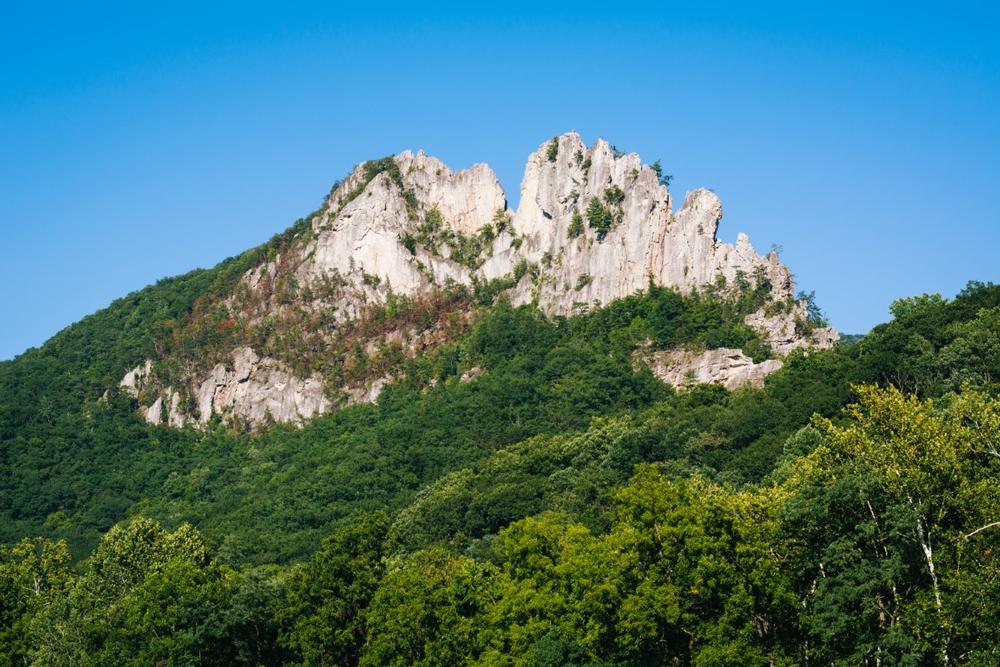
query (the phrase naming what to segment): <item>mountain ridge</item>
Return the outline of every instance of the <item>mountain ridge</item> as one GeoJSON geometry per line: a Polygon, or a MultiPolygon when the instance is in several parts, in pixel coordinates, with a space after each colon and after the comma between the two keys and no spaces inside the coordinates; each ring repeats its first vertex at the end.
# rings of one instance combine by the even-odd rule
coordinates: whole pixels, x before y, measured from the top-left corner
{"type": "MultiPolygon", "coordinates": [[[[207,423],[213,416],[257,428],[275,421],[300,423],[345,403],[375,401],[382,386],[393,377],[393,360],[383,360],[384,372],[359,375],[342,342],[353,337],[356,357],[385,353],[398,361],[446,341],[469,322],[468,301],[491,301],[501,294],[514,305],[533,304],[548,316],[569,316],[657,285],[687,293],[710,288],[721,294],[758,289],[762,298],[744,319],[778,358],[799,347],[829,347],[838,339],[835,330],[810,325],[806,302],[795,297],[792,274],[774,252],[759,255],[742,232],[732,246],[717,239],[723,208],[716,194],[704,189],[690,191],[677,211],[658,165],[644,165],[636,153],[623,154],[601,138],[588,148],[577,133],[569,132],[542,143],[527,159],[518,209],[510,210],[500,181],[485,162],[457,171],[419,150],[360,164],[331,190],[322,207],[289,230],[287,242],[244,273],[231,292],[215,303],[217,327],[236,332],[211,355],[191,355],[167,371],[170,352],[146,360],[124,376],[118,386],[139,399],[146,421],[180,426],[207,423]],[[431,311],[423,322],[405,321],[354,337],[371,317],[393,320],[400,305],[431,311]]],[[[693,375],[734,386],[733,375],[717,356],[692,363],[688,354],[660,375],[665,380],[693,375]]],[[[733,361],[740,377],[758,382],[781,362],[756,370],[748,356],[733,361]]],[[[722,350],[722,358],[733,358],[734,350],[722,350]]]]}

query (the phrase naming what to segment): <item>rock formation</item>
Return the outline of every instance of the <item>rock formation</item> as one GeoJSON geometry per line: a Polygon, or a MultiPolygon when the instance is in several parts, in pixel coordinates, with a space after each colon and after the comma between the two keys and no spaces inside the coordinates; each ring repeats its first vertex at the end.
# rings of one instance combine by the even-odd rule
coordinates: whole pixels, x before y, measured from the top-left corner
{"type": "MultiPolygon", "coordinates": [[[[715,194],[702,188],[688,193],[678,211],[654,168],[642,164],[637,154],[619,154],[603,139],[588,148],[574,131],[544,142],[527,160],[518,211],[507,211],[505,194],[492,170],[483,163],[455,173],[434,157],[406,151],[393,158],[361,164],[329,195],[323,208],[308,221],[308,231],[272,259],[248,271],[225,308],[250,322],[295,309],[304,313],[327,312],[333,337],[336,325],[351,321],[373,303],[384,303],[392,295],[419,297],[449,284],[472,286],[501,281],[513,304],[534,303],[548,315],[569,315],[635,293],[653,283],[688,291],[704,285],[770,285],[770,303],[783,305],[749,315],[747,320],[780,356],[799,346],[831,346],[837,337],[833,330],[800,331],[806,304],[794,302],[792,275],[773,252],[761,257],[742,233],[733,246],[716,238],[723,208],[715,194]]],[[[188,378],[184,388],[163,387],[145,414],[152,423],[205,423],[213,415],[241,419],[253,426],[272,421],[298,422],[332,409],[324,378],[318,372],[299,378],[284,364],[243,345],[232,351],[232,358],[188,378]]],[[[671,384],[690,369],[700,380],[734,386],[745,382],[758,383],[781,362],[754,363],[733,350],[710,350],[696,357],[680,352],[661,355],[653,362],[671,384]]],[[[340,388],[347,402],[375,400],[385,377],[376,382],[340,388]]],[[[149,361],[126,374],[121,386],[137,396],[153,371],[149,361]]]]}
{"type": "Polygon", "coordinates": [[[657,377],[676,388],[681,388],[693,383],[721,384],[730,390],[745,385],[759,387],[763,385],[765,377],[783,366],[782,360],[769,359],[756,363],[739,349],[717,348],[698,353],[686,350],[659,350],[646,355],[636,355],[646,363],[657,377]]]}

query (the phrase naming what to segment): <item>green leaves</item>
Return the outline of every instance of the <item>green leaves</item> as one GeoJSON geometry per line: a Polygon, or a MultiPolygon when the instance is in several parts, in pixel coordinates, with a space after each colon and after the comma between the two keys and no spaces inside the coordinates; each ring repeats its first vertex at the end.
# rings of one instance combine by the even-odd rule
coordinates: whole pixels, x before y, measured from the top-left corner
{"type": "MultiPolygon", "coordinates": [[[[604,204],[598,197],[592,198],[586,210],[586,216],[588,227],[596,232],[597,241],[603,241],[612,228],[619,222],[623,214],[621,208],[625,195],[619,186],[613,185],[606,188],[603,193],[604,204]]],[[[575,211],[568,230],[569,237],[574,238],[582,232],[582,221],[579,217],[579,213],[575,211]]]]}
{"type": "Polygon", "coordinates": [[[750,411],[761,396],[700,389],[677,395],[640,415],[596,419],[581,434],[541,436],[498,452],[473,468],[442,477],[394,520],[386,511],[355,515],[341,524],[308,562],[282,569],[239,571],[217,563],[203,538],[188,525],[170,532],[152,520],[137,518],[111,529],[74,579],[67,573],[65,544],[29,540],[4,552],[0,572],[6,634],[0,635],[5,655],[48,663],[282,664],[346,665],[529,664],[635,664],[776,665],[844,663],[935,664],[964,655],[986,662],[1000,637],[995,625],[1000,547],[1000,402],[970,390],[939,402],[923,401],[893,389],[861,386],[845,420],[836,423],[819,418],[788,441],[781,471],[772,482],[736,487],[662,459],[671,452],[724,449],[732,431],[756,420],[751,414],[705,422],[720,406],[750,411]],[[18,641],[12,630],[28,628],[27,641],[18,641]]]}
{"type": "Polygon", "coordinates": [[[419,552],[392,562],[372,602],[369,619],[371,629],[361,661],[362,665],[424,666],[462,664],[477,653],[478,630],[484,605],[491,601],[495,572],[493,567],[438,548],[419,552]]]}
{"type": "Polygon", "coordinates": [[[559,146],[559,137],[554,137],[549,143],[546,148],[546,157],[549,162],[555,162],[558,156],[559,146]]]}
{"type": "Polygon", "coordinates": [[[825,443],[798,464],[800,476],[789,483],[793,493],[785,533],[799,554],[802,579],[817,582],[805,604],[805,617],[815,629],[818,659],[857,661],[880,655],[883,660],[943,662],[958,655],[985,655],[998,640],[994,622],[986,620],[999,601],[994,583],[1000,535],[988,528],[1000,513],[1000,458],[993,453],[1000,428],[1000,403],[971,391],[950,399],[940,406],[891,389],[859,387],[860,402],[849,411],[853,421],[845,426],[816,422],[826,435],[825,443]],[[981,581],[981,590],[973,595],[969,581],[981,581]]]}
{"type": "Polygon", "coordinates": [[[351,665],[358,664],[368,628],[368,609],[384,570],[383,545],[388,528],[388,517],[381,512],[357,517],[325,540],[321,548],[309,562],[294,569],[290,580],[288,600],[278,615],[283,626],[281,643],[301,657],[306,664],[325,665],[351,665]]]}
{"type": "MultiPolygon", "coordinates": [[[[195,433],[146,427],[125,395],[96,400],[153,341],[152,321],[177,334],[172,344],[224,349],[233,326],[213,298],[254,259],[245,257],[129,296],[13,362],[0,364],[0,496],[4,513],[0,554],[0,662],[47,664],[675,664],[712,665],[875,664],[993,663],[1000,638],[995,621],[1000,599],[1000,408],[994,398],[1000,373],[1000,287],[974,282],[953,301],[924,296],[895,303],[893,320],[852,345],[791,353],[763,388],[733,391],[706,384],[671,392],[642,365],[637,349],[736,346],[760,359],[771,353],[743,319],[769,301],[770,285],[759,275],[685,295],[658,287],[573,318],[546,318],[534,309],[493,302],[506,283],[536,274],[527,262],[513,276],[476,290],[484,309],[471,312],[467,294],[435,308],[392,296],[371,326],[396,318],[448,328],[451,342],[412,362],[403,362],[397,345],[370,354],[357,344],[357,370],[404,368],[375,405],[356,406],[316,420],[304,428],[277,427],[253,439],[218,429],[195,433]],[[83,560],[72,564],[64,535],[83,560]]],[[[471,263],[508,221],[503,212],[473,239],[443,238],[431,212],[423,232],[471,263]]],[[[625,193],[609,187],[586,218],[599,235],[611,229],[625,193]]],[[[393,164],[372,164],[368,176],[390,172],[393,164]]],[[[264,247],[274,255],[287,237],[264,247]]]]}
{"type": "Polygon", "coordinates": [[[182,559],[197,565],[205,565],[208,561],[207,546],[199,533],[186,523],[172,533],[165,530],[157,522],[140,517],[113,527],[103,538],[89,561],[91,576],[87,581],[98,587],[90,592],[101,599],[108,600],[121,596],[150,574],[155,572],[174,559],[182,559]]]}
{"type": "Polygon", "coordinates": [[[574,209],[570,224],[567,229],[567,234],[568,238],[577,238],[582,234],[584,229],[583,224],[583,218],[578,210],[574,209]]]}
{"type": "Polygon", "coordinates": [[[611,185],[604,190],[603,197],[609,206],[616,207],[620,206],[625,198],[625,194],[618,185],[611,185]]]}
{"type": "Polygon", "coordinates": [[[590,201],[587,208],[586,217],[589,228],[595,231],[597,236],[598,241],[603,240],[610,231],[614,223],[614,219],[611,211],[603,205],[599,199],[595,198],[590,201]]]}
{"type": "Polygon", "coordinates": [[[30,632],[33,660],[38,664],[201,664],[205,665],[250,664],[280,661],[272,613],[277,598],[273,586],[255,573],[240,573],[213,562],[206,544],[195,530],[185,525],[170,533],[149,519],[137,519],[115,526],[103,539],[92,557],[85,562],[82,574],[33,616],[30,632]]]}
{"type": "Polygon", "coordinates": [[[0,545],[0,660],[6,664],[20,664],[27,661],[32,645],[29,631],[32,618],[43,609],[63,595],[72,584],[73,576],[68,566],[70,558],[69,549],[64,541],[55,542],[39,537],[31,539],[26,538],[10,548],[0,545]]]}

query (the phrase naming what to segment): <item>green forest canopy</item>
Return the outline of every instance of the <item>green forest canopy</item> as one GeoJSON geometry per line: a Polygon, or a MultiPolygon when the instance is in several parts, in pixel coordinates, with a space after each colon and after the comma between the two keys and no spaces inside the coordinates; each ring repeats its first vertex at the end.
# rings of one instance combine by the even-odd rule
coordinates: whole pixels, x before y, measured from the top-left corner
{"type": "Polygon", "coordinates": [[[375,405],[356,406],[317,419],[301,429],[278,426],[255,438],[216,426],[206,432],[146,426],[128,396],[99,397],[148,353],[160,322],[185,316],[196,299],[231,276],[217,269],[167,281],[125,298],[0,368],[0,542],[0,653],[6,661],[45,664],[733,664],[996,664],[999,530],[997,458],[1000,357],[1000,286],[972,283],[952,301],[928,295],[895,302],[892,319],[860,340],[828,350],[793,353],[762,388],[733,391],[705,385],[674,393],[632,360],[636,342],[740,347],[765,356],[732,302],[656,289],[571,319],[547,319],[530,307],[485,306],[468,336],[412,363],[375,405]],[[472,366],[483,371],[472,383],[458,380],[472,366]]]}

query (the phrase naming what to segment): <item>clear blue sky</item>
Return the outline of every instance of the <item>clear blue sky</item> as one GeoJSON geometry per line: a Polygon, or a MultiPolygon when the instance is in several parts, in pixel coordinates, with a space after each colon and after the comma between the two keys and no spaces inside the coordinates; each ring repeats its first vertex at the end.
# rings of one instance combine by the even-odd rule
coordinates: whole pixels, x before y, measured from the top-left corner
{"type": "Polygon", "coordinates": [[[167,275],[207,266],[264,240],[316,206],[333,182],[362,159],[421,147],[457,168],[489,161],[515,204],[524,159],[542,140],[574,128],[590,143],[600,135],[675,174],[674,197],[698,185],[713,188],[724,202],[723,241],[745,230],[760,251],[781,243],[785,261],[843,332],[863,332],[886,318],[891,299],[923,292],[955,293],[969,279],[1000,281],[1000,218],[996,203],[1000,176],[1000,13],[988,3],[760,3],[575,3],[556,5],[535,2],[481,10],[477,4],[307,3],[65,3],[6,3],[0,25],[0,358],[10,358],[112,300],[167,275]]]}

